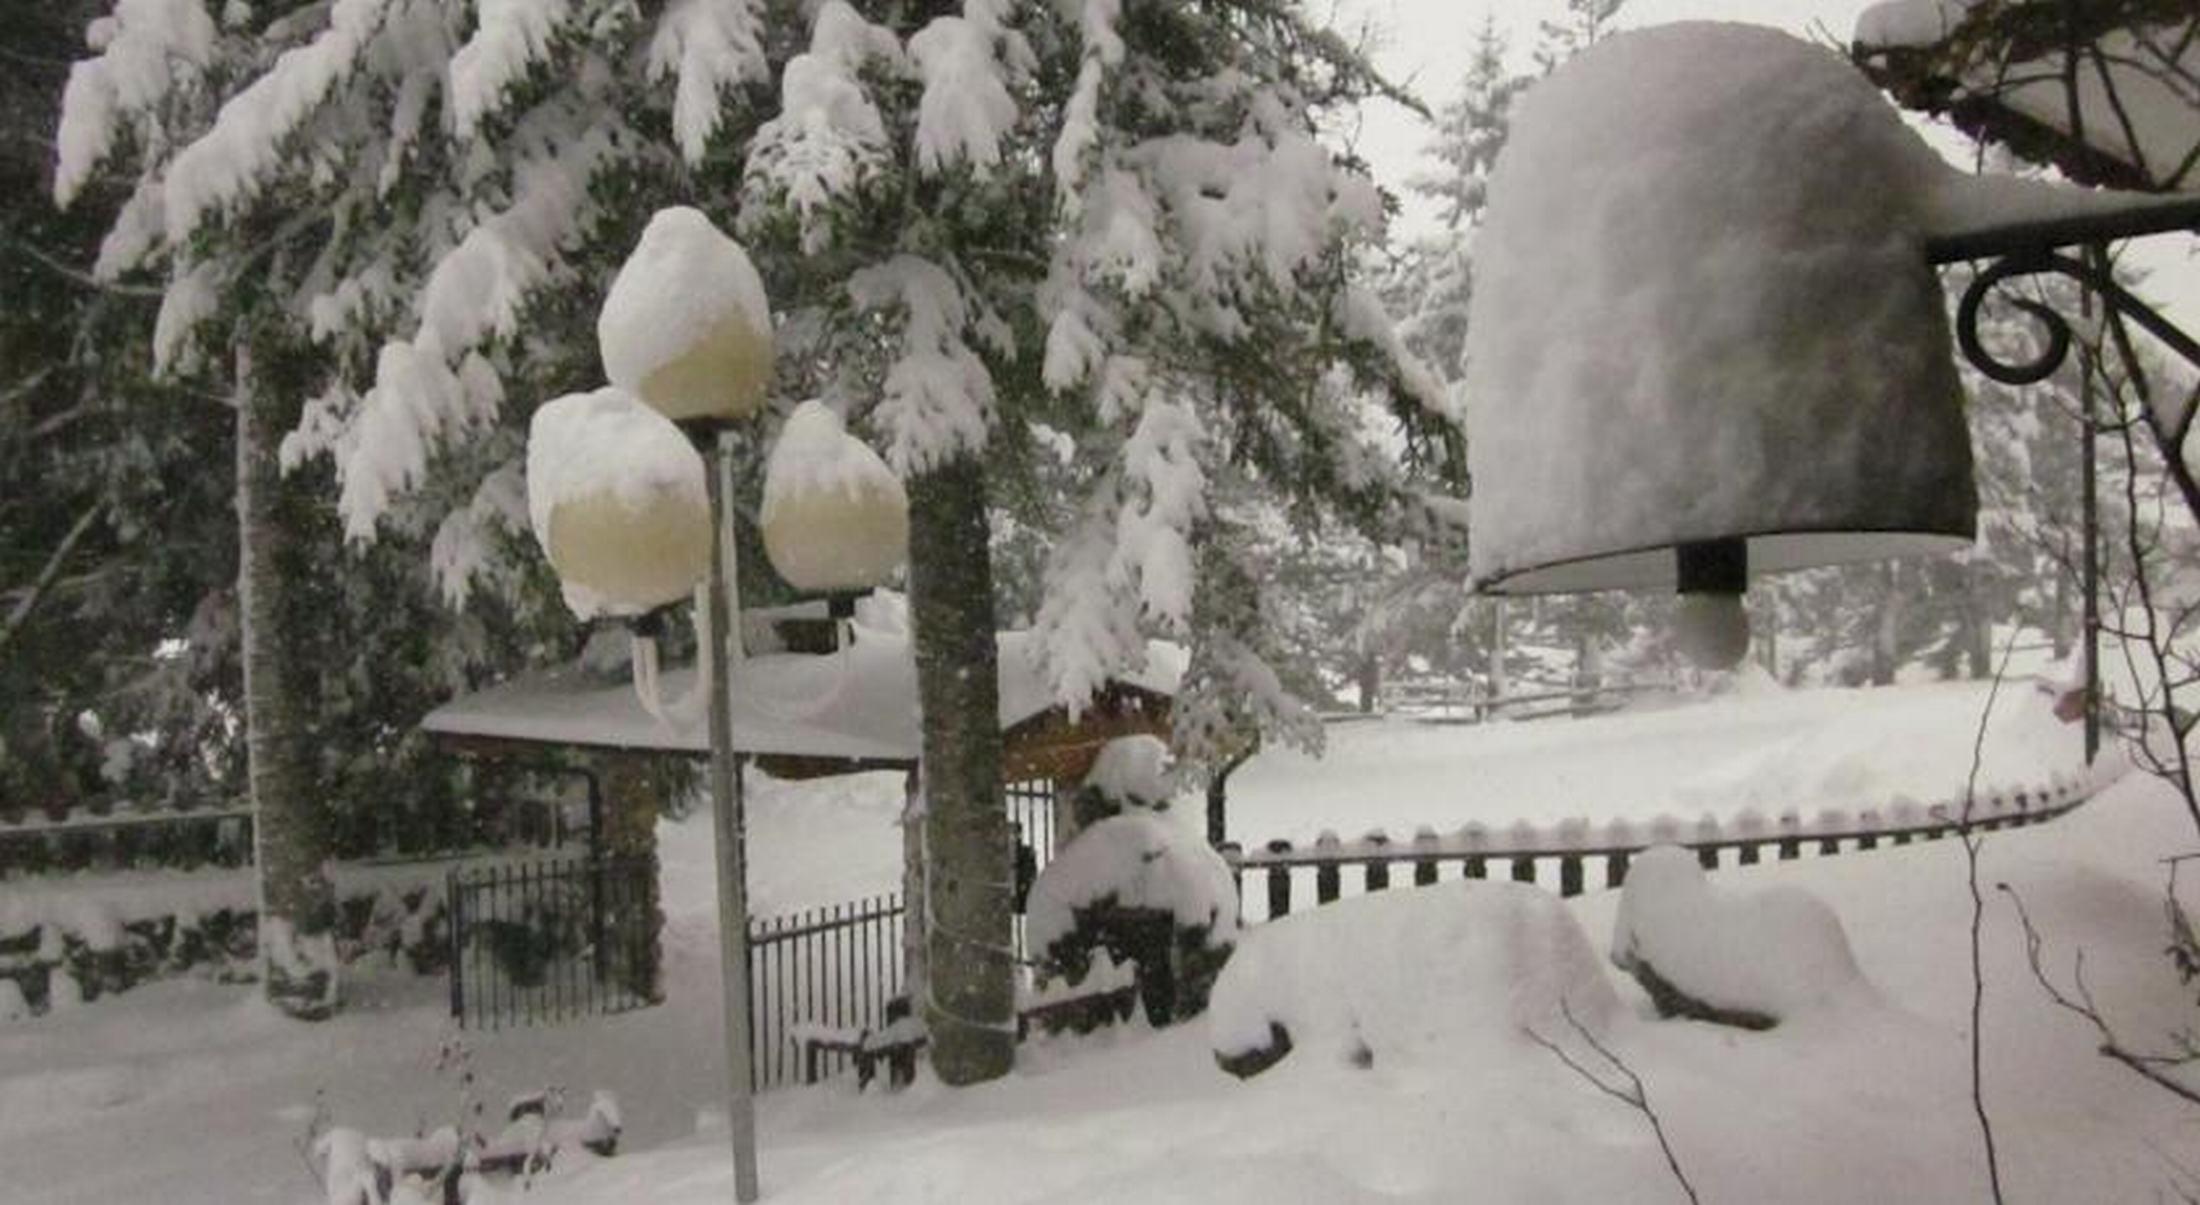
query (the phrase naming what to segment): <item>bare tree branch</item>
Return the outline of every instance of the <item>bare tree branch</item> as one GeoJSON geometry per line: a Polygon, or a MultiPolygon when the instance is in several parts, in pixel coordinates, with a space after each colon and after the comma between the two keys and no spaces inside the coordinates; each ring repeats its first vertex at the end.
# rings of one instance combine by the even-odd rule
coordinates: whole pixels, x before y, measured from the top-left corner
{"type": "Polygon", "coordinates": [[[2165,1055],[2138,1051],[2125,1044],[2103,1017],[2084,979],[2084,957],[2082,948],[2073,957],[2074,996],[2056,984],[2043,965],[2044,941],[2033,923],[2019,893],[2007,883],[1999,883],[1997,888],[2008,895],[2015,907],[2024,933],[2026,959],[2033,975],[2053,1004],[2086,1021],[2101,1039],[2100,1054],[2127,1067],[2148,1082],[2192,1104],[2200,1105],[2200,1089],[2186,1083],[2170,1072],[2200,1063],[2200,1055],[2189,1033],[2179,1036],[2179,1053],[2165,1055]]]}
{"type": "Polygon", "coordinates": [[[27,590],[10,611],[4,626],[0,626],[0,655],[4,653],[17,635],[25,626],[40,599],[51,586],[69,556],[94,525],[104,509],[104,502],[95,502],[82,512],[49,556],[27,590]]]}
{"type": "Polygon", "coordinates": [[[1575,1035],[1608,1064],[1623,1082],[1609,1081],[1577,1059],[1562,1046],[1530,1028],[1523,1029],[1530,1041],[1551,1053],[1578,1076],[1600,1091],[1640,1112],[1648,1121],[1670,1171],[1692,1205],[1700,1205],[1700,1198],[1677,1158],[1658,1113],[1649,1101],[1644,1083],[1628,1064],[1606,1046],[1572,1014],[1569,1003],[1562,998],[1560,1002],[1561,1011],[1575,1035]]]}
{"type": "Polygon", "coordinates": [[[1997,1204],[2004,1200],[1996,1139],[1983,1088],[1983,1056],[1984,978],[1982,960],[1983,898],[1979,885],[1979,856],[1985,835],[1972,825],[1976,786],[1983,759],[1983,746],[1990,717],[2005,677],[2019,629],[2013,626],[2004,646],[1976,728],[1958,832],[1965,852],[1967,889],[1972,903],[1969,931],[1969,965],[1971,980],[1969,1043],[1970,1097],[1982,1140],[1992,1198],[1997,1204]]]}

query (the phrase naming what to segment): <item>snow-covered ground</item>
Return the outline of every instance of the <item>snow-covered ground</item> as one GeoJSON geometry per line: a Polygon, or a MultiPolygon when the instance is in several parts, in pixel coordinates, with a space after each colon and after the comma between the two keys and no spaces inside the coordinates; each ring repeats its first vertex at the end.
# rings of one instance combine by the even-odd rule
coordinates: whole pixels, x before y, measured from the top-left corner
{"type": "MultiPolygon", "coordinates": [[[[1499,830],[1521,820],[1542,826],[1572,818],[1648,821],[1667,814],[1689,821],[1753,808],[1770,815],[1792,806],[1811,817],[1823,808],[1880,806],[1905,797],[1923,804],[1951,799],[1964,790],[1973,744],[1991,687],[1985,683],[1944,683],[1890,689],[1750,690],[1705,701],[1648,703],[1627,712],[1590,718],[1455,727],[1400,718],[1332,725],[1325,757],[1312,758],[1288,749],[1266,749],[1229,780],[1229,834],[1249,846],[1276,837],[1305,841],[1330,828],[1349,838],[1377,828],[1405,838],[1423,824],[1445,831],[1474,820],[1499,830]]],[[[2034,786],[2083,766],[2081,730],[2055,721],[2031,679],[2010,679],[1996,697],[1978,782],[1981,793],[2034,786]]]]}
{"type": "MultiPolygon", "coordinates": [[[[1244,1083],[1215,1069],[1203,1022],[1026,1046],[1009,1081],[961,1093],[923,1082],[905,1093],[856,1095],[850,1083],[766,1094],[760,1121],[766,1199],[809,1202],[1454,1200],[1470,1189],[1489,1200],[1678,1200],[1642,1117],[1588,1087],[1540,1049],[1500,1034],[1467,1043],[1474,1055],[1357,1070],[1299,1057],[1244,1083]]],[[[1961,849],[1947,842],[1718,873],[1719,890],[1779,882],[1816,892],[1840,917],[1875,996],[1758,1035],[1653,1019],[1630,979],[1605,971],[1622,1004],[1609,1041],[1641,1076],[1704,1200],[1947,1200],[1983,1195],[1963,1059],[1968,1001],[1961,849]]],[[[353,1009],[323,1026],[284,1023],[241,988],[190,980],[157,984],[71,1013],[0,1026],[0,1163],[7,1199],[34,1202],[318,1200],[295,1143],[320,1100],[336,1122],[393,1137],[458,1119],[460,1084],[433,1067],[446,1031],[439,984],[390,971],[355,981],[353,1009]]],[[[668,1005],[567,1027],[465,1034],[486,1101],[557,1083],[581,1100],[600,1087],[619,1094],[629,1130],[625,1154],[600,1162],[581,1155],[535,1186],[529,1201],[723,1201],[731,1196],[721,1123],[716,948],[705,820],[665,825],[668,1005]]],[[[2128,1200],[2194,1181],[2177,1167],[2200,1139],[2200,1116],[2094,1055],[2095,1038],[2031,984],[2008,904],[1994,899],[1988,918],[1987,1083],[2014,1200],[2128,1200]]],[[[1985,881],[2017,885],[2046,935],[2054,966],[2084,948],[2089,985],[2131,1033],[2159,1034],[2191,1004],[2163,958],[2159,857],[2195,845],[2191,823],[2155,783],[2135,776],[2056,824],[1989,837],[1985,881]]],[[[1463,743],[1449,778],[1478,792],[1489,763],[1515,775],[1626,783],[1669,742],[1696,743],[1698,767],[1828,735],[1856,698],[1742,699],[1589,721],[1425,730],[1463,743]],[[1766,729],[1744,749],[1732,728],[1754,713],[1766,729]]],[[[899,850],[892,779],[844,781],[836,794],[762,787],[753,794],[758,897],[776,909],[861,891],[860,862],[890,867],[899,850]]],[[[1873,692],[1891,711],[1863,726],[1891,773],[1949,737],[1926,718],[1975,711],[1974,687],[1873,692]],[[1915,704],[1917,728],[1890,719],[1915,704]]],[[[1336,774],[1369,780],[1393,769],[1393,747],[1350,737],[1336,729],[1336,774]]],[[[1600,955],[1610,939],[1617,898],[1605,893],[1567,902],[1600,955]]],[[[1363,806],[1344,799],[1325,823],[1349,831],[1363,806]]],[[[1304,783],[1269,800],[1313,799],[1319,788],[1304,783]]],[[[1571,798],[1576,787],[1551,785],[1537,799],[1571,798]]]]}
{"type": "MultiPolygon", "coordinates": [[[[1542,1050],[1522,1042],[1471,1042],[1472,1058],[1371,1068],[1293,1062],[1245,1083],[1214,1068],[1204,1024],[1026,1049],[1021,1070],[1005,1083],[959,1094],[926,1084],[900,1095],[855,1095],[847,1084],[766,1098],[761,1135],[767,1199],[792,1202],[1459,1200],[1679,1200],[1643,1118],[1581,1083],[1542,1050]]],[[[1631,981],[1609,976],[1626,1003],[1609,1042],[1643,1079],[1687,1171],[1707,1201],[1959,1200],[1985,1195],[1964,1059],[1969,993],[1964,946],[1968,907],[1959,846],[1944,844],[1720,874],[1722,889],[1779,882],[1816,892],[1845,923],[1861,969],[1881,995],[1756,1034],[1653,1019],[1631,981]]],[[[2194,1188],[2189,1166],[2200,1116],[2097,1056],[2093,1034],[2049,1003],[2029,978],[2009,906],[1996,900],[1987,919],[1986,1083],[2012,1200],[2146,1200],[2171,1187],[2194,1188]]],[[[2158,854],[2193,845],[2192,825],[2156,783],[2135,777],[2057,825],[1989,838],[1985,877],[2021,890],[2060,969],[2082,947],[2090,985],[2128,1032],[2161,1034],[2186,1000],[2163,958],[2158,854]]],[[[537,1190],[540,1201],[720,1201],[728,1188],[724,1145],[708,1134],[551,1181],[537,1190]]],[[[1616,897],[1600,894],[1570,905],[1598,944],[1609,937],[1616,897]]]]}
{"type": "MultiPolygon", "coordinates": [[[[1569,819],[1650,821],[1668,815],[1689,822],[1753,810],[1771,817],[1792,806],[1811,819],[1825,809],[1881,807],[1902,799],[1931,804],[1960,796],[1969,771],[1972,746],[1991,687],[1964,681],[1877,689],[1784,690],[1768,685],[1710,699],[1647,701],[1628,711],[1589,718],[1478,725],[1434,724],[1403,717],[1333,724],[1321,758],[1277,746],[1262,751],[1229,779],[1228,835],[1250,848],[1279,837],[1303,844],[1329,829],[1349,839],[1378,828],[1404,839],[1424,824],[1446,832],[1473,821],[1500,832],[1522,821],[1544,828],[1569,819]]],[[[804,783],[749,776],[751,892],[756,914],[769,915],[897,889],[901,864],[901,776],[882,773],[804,783]]],[[[2081,730],[2057,721],[2031,678],[2010,677],[1996,697],[1978,778],[1980,794],[2034,787],[2083,767],[2081,730]]],[[[706,885],[711,872],[707,842],[668,845],[669,873],[680,873],[685,858],[706,885]]]]}

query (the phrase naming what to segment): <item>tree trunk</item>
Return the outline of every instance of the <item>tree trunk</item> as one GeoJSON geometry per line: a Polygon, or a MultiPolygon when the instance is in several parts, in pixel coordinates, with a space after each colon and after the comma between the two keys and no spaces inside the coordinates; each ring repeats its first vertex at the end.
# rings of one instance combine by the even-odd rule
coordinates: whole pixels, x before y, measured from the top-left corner
{"type": "Polygon", "coordinates": [[[922,904],[925,898],[924,813],[921,775],[912,770],[905,780],[905,802],[902,816],[903,842],[902,898],[904,902],[903,951],[903,991],[913,1004],[926,998],[926,931],[922,904]]]}
{"type": "Polygon", "coordinates": [[[949,1085],[972,1084],[1007,1074],[1014,1056],[1013,844],[1002,791],[996,642],[984,469],[977,457],[965,453],[910,480],[910,603],[922,724],[927,992],[922,1002],[935,1072],[949,1085]]]}
{"type": "Polygon", "coordinates": [[[1967,563],[1960,566],[1963,584],[1962,607],[1963,635],[1969,676],[1974,679],[1989,679],[1994,672],[1990,613],[1982,566],[1976,563],[1967,563]]]}
{"type": "Polygon", "coordinates": [[[1507,599],[1501,596],[1494,599],[1491,609],[1492,627],[1490,666],[1488,677],[1488,693],[1493,698],[1500,699],[1509,693],[1509,655],[1507,599]]]}
{"type": "Polygon", "coordinates": [[[2072,647],[2072,595],[2070,573],[2066,567],[2068,557],[2052,567],[2054,586],[2051,621],[2049,625],[2053,658],[2058,664],[2070,655],[2072,647]]]}
{"type": "Polygon", "coordinates": [[[1382,664],[1380,656],[1371,650],[1362,653],[1355,669],[1356,690],[1358,694],[1357,709],[1360,714],[1369,714],[1375,711],[1379,704],[1382,676],[1382,664]]]}
{"type": "Polygon", "coordinates": [[[629,753],[608,753],[600,761],[602,815],[601,848],[591,852],[626,867],[645,867],[631,879],[631,889],[596,893],[590,904],[608,933],[598,943],[598,979],[613,982],[642,1000],[662,1001],[660,941],[663,919],[659,896],[656,822],[667,787],[668,769],[659,755],[629,753]]]}
{"type": "Polygon", "coordinates": [[[1898,666],[1898,639],[1902,608],[1899,591],[1901,583],[1894,567],[1890,565],[1882,569],[1883,597],[1873,630],[1870,681],[1873,686],[1887,686],[1893,684],[1898,666]]]}
{"type": "Polygon", "coordinates": [[[258,873],[260,958],[265,995],[283,1013],[303,1019],[327,1018],[339,1008],[338,962],[334,945],[336,899],[325,866],[329,853],[328,824],[316,768],[314,672],[304,651],[304,635],[315,620],[305,584],[314,570],[306,537],[307,501],[282,476],[277,447],[302,394],[281,349],[240,346],[236,358],[237,412],[236,479],[240,537],[241,636],[251,801],[255,817],[255,861],[258,873]]]}

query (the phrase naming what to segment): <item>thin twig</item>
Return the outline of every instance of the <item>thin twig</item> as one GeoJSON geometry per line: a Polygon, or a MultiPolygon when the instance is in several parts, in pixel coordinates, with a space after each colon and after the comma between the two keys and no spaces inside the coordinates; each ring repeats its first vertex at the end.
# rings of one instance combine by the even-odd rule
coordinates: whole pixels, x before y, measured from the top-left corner
{"type": "Polygon", "coordinates": [[[82,512],[49,556],[40,571],[8,615],[4,626],[0,626],[0,653],[4,653],[17,634],[22,631],[40,599],[51,586],[70,555],[78,544],[92,528],[105,509],[103,502],[95,502],[82,512]]]}
{"type": "Polygon", "coordinates": [[[1560,1006],[1562,1014],[1576,1035],[1624,1079],[1625,1086],[1610,1082],[1575,1058],[1563,1047],[1529,1027],[1523,1030],[1530,1041],[1557,1057],[1560,1062],[1596,1089],[1636,1110],[1647,1119],[1671,1173],[1692,1205],[1700,1205],[1700,1198],[1677,1158],[1659,1114],[1648,1100],[1646,1087],[1637,1073],[1574,1016],[1567,1001],[1561,997],[1560,1006]]]}
{"type": "Polygon", "coordinates": [[[1998,1204],[2004,1200],[1996,1141],[1991,1118],[1985,1102],[1983,1079],[1983,1023],[1984,979],[1982,961],[1982,937],[1984,902],[1979,886],[1979,857],[1984,837],[1972,824],[1977,779],[1982,765],[1985,734],[2020,628],[2013,625],[1996,669],[1974,736],[1974,745],[1964,793],[1959,831],[1966,858],[1966,882],[1972,905],[1969,932],[1969,966],[1971,977],[1969,1060],[1971,1101],[1983,1144],[1992,1198],[1998,1204]]]}
{"type": "Polygon", "coordinates": [[[2019,893],[2006,882],[1996,886],[2011,899],[2023,929],[2026,957],[2032,974],[2052,1003],[2087,1022],[2100,1038],[2099,1054],[2127,1067],[2147,1081],[2192,1104],[2200,1105],[2200,1091],[2169,1073],[2175,1069],[2194,1065],[2200,1058],[2200,1051],[2195,1051],[2189,1034],[2180,1042],[2181,1052],[2173,1055],[2153,1054],[2135,1050],[2124,1044],[2103,1017],[2084,979],[2084,958],[2082,948],[2073,957],[2073,977],[2075,996],[2059,987],[2047,973],[2042,960],[2044,941],[2033,923],[2019,893]]]}

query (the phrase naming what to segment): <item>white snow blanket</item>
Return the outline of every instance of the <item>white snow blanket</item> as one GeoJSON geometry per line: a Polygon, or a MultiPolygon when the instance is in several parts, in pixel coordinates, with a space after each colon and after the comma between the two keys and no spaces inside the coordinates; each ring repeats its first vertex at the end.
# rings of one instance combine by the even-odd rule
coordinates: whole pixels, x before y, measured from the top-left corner
{"type": "Polygon", "coordinates": [[[1358,897],[1249,929],[1217,984],[1209,1007],[1210,1045],[1219,1060],[1235,1060],[1270,1048],[1281,1026],[1296,1057],[1390,1065],[1443,1065],[1525,1041],[1529,1030],[1554,1042],[1571,1038],[1574,1023],[1601,1035],[1618,1009],[1618,998],[1578,921],[1556,896],[1524,883],[1459,881],[1358,897]]]}
{"type": "Polygon", "coordinates": [[[1879,993],[1864,979],[1840,922],[1827,903],[1797,887],[1777,887],[1751,892],[1723,891],[1710,885],[1693,853],[1674,845],[1647,850],[1630,867],[1614,929],[1610,956],[1616,965],[1631,972],[1648,963],[1657,976],[1693,999],[1723,1011],[1752,1013],[1779,1021],[1878,1001],[1879,993]]]}

